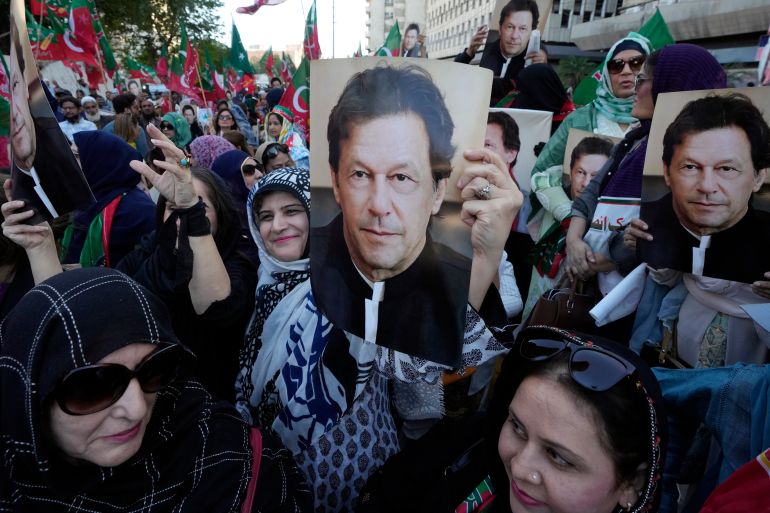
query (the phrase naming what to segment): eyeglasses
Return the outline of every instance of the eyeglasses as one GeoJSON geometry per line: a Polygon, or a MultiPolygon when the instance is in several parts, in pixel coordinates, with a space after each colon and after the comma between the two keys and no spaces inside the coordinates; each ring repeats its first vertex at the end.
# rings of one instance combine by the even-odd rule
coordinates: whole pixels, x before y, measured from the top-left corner
{"type": "Polygon", "coordinates": [[[569,361],[569,373],[573,380],[585,388],[594,391],[607,391],[636,370],[630,363],[617,356],[594,345],[589,341],[584,346],[567,339],[560,340],[539,338],[525,340],[520,346],[520,352],[521,356],[531,361],[545,361],[555,356],[565,350],[571,350],[569,361]]]}
{"type": "Polygon", "coordinates": [[[173,125],[167,123],[163,123],[160,125],[160,129],[163,130],[174,130],[174,129],[173,125]]]}
{"type": "Polygon", "coordinates": [[[641,74],[637,74],[635,78],[634,83],[635,90],[639,88],[640,87],[642,83],[651,79],[651,77],[648,77],[641,74]]]}
{"type": "Polygon", "coordinates": [[[646,55],[639,55],[626,60],[618,58],[610,60],[607,64],[607,68],[610,74],[620,74],[625,68],[627,63],[634,74],[639,72],[646,59],[646,55]]]}
{"type": "Polygon", "coordinates": [[[173,381],[184,367],[185,359],[190,354],[182,345],[174,344],[157,350],[149,355],[132,371],[123,365],[111,363],[96,364],[74,369],[67,374],[54,392],[55,399],[64,412],[71,415],[86,415],[102,411],[117,402],[125,392],[132,379],[136,378],[142,390],[146,393],[156,393],[173,381]]]}
{"type": "Polygon", "coordinates": [[[234,118],[230,115],[224,114],[226,115],[220,115],[218,119],[226,121],[231,120],[234,118]]]}
{"type": "Polygon", "coordinates": [[[252,163],[252,159],[250,158],[245,159],[241,166],[241,171],[243,175],[247,176],[251,176],[255,174],[259,167],[256,163],[252,163]]]}
{"type": "Polygon", "coordinates": [[[265,151],[262,157],[263,164],[264,166],[266,161],[275,158],[280,153],[288,154],[289,150],[287,146],[283,144],[275,144],[268,147],[265,151]]]}

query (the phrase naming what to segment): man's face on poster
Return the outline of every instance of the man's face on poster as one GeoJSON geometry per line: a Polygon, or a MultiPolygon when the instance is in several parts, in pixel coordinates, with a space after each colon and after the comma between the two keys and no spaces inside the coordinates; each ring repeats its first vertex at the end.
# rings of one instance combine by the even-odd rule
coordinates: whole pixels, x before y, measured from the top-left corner
{"type": "Polygon", "coordinates": [[[731,126],[687,135],[679,145],[675,146],[670,166],[666,167],[664,178],[672,193],[674,210],[683,226],[700,235],[709,235],[729,228],[742,219],[747,212],[752,193],[759,190],[765,178],[766,170],[755,170],[751,157],[751,143],[742,128],[731,126]]]}
{"type": "Polygon", "coordinates": [[[404,47],[408,50],[414,48],[418,38],[418,32],[414,29],[406,31],[404,38],[404,47]]]}
{"type": "Polygon", "coordinates": [[[533,17],[531,11],[516,11],[508,15],[503,21],[500,27],[500,49],[502,54],[507,58],[521,54],[527,47],[533,27],[533,17]]]}
{"type": "Polygon", "coordinates": [[[331,170],[334,196],[342,211],[344,236],[351,258],[358,269],[371,280],[380,281],[397,275],[407,269],[418,257],[425,245],[427,227],[432,215],[438,213],[446,190],[447,180],[443,179],[435,184],[428,154],[430,143],[426,128],[421,118],[414,113],[408,112],[351,124],[348,138],[340,141],[339,170],[331,170]]]}
{"type": "Polygon", "coordinates": [[[484,147],[492,151],[502,158],[509,168],[517,158],[518,150],[514,149],[507,149],[504,144],[504,132],[503,127],[496,123],[487,123],[484,143],[484,147]]]}
{"type": "Polygon", "coordinates": [[[20,51],[12,42],[11,47],[11,91],[12,97],[11,130],[11,140],[14,162],[20,169],[29,170],[33,165],[36,147],[35,129],[29,105],[29,90],[24,76],[18,63],[18,59],[21,58],[20,51]]]}

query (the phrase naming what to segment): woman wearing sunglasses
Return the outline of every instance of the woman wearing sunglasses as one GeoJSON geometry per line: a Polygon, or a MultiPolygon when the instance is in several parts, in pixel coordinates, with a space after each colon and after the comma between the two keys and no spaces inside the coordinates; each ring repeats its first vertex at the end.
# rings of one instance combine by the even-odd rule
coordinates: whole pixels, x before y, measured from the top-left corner
{"type": "Polygon", "coordinates": [[[215,159],[211,166],[211,171],[222,179],[226,184],[238,212],[241,229],[241,236],[238,246],[240,251],[247,255],[252,263],[258,264],[259,260],[258,252],[250,230],[247,214],[247,201],[250,189],[257,180],[262,177],[262,172],[257,168],[256,161],[244,151],[238,150],[232,150],[224,153],[215,159]]]}
{"type": "Polygon", "coordinates": [[[284,319],[300,306],[304,296],[283,300],[297,285],[309,279],[309,257],[308,250],[310,195],[309,170],[297,168],[280,168],[264,176],[251,191],[247,203],[249,227],[258,248],[260,265],[254,310],[239,357],[240,370],[235,383],[236,397],[236,406],[246,420],[253,425],[272,425],[276,411],[275,399],[268,394],[261,394],[264,389],[275,389],[281,377],[267,372],[278,358],[279,350],[267,349],[263,352],[262,335],[263,327],[268,316],[284,319]]]}
{"type": "Polygon", "coordinates": [[[239,130],[239,127],[232,112],[229,108],[225,108],[218,111],[214,118],[214,129],[215,135],[221,136],[224,132],[232,130],[239,130]]]}
{"type": "MultiPolygon", "coordinates": [[[[646,60],[641,73],[636,78],[636,95],[631,114],[642,122],[614,147],[609,159],[573,204],[571,221],[566,238],[567,259],[565,263],[568,276],[584,279],[597,274],[600,291],[606,295],[623,277],[620,271],[627,272],[631,270],[618,267],[622,250],[622,225],[607,222],[606,226],[589,226],[589,219],[631,220],[639,217],[641,199],[643,167],[656,99],[660,93],[723,88],[727,86],[725,72],[713,56],[704,48],[689,44],[673,44],[655,52],[646,60]]],[[[633,318],[630,316],[617,322],[607,335],[616,340],[629,339],[633,318]]]]}
{"type": "Polygon", "coordinates": [[[660,478],[663,467],[666,435],[663,401],[655,377],[638,356],[626,348],[606,340],[589,340],[555,328],[533,327],[523,331],[513,349],[505,359],[488,415],[487,440],[497,440],[488,449],[495,463],[491,475],[499,511],[528,512],[598,513],[655,511],[660,497],[660,478]]]}
{"type": "Polygon", "coordinates": [[[3,395],[0,404],[0,504],[4,511],[45,512],[76,511],[121,512],[139,510],[148,512],[277,511],[309,511],[310,494],[286,450],[243,423],[231,405],[216,400],[197,383],[185,377],[192,355],[174,336],[168,311],[159,299],[122,273],[100,267],[61,273],[34,288],[20,302],[0,327],[0,389],[3,395]]]}
{"type": "Polygon", "coordinates": [[[603,135],[621,138],[625,135],[636,120],[631,114],[634,95],[634,77],[639,74],[646,58],[652,50],[651,44],[647,38],[632,31],[624,38],[618,41],[610,48],[601,68],[601,78],[596,87],[596,98],[587,105],[577,109],[564,120],[559,128],[550,138],[540,154],[532,171],[532,190],[537,196],[538,201],[533,203],[542,206],[553,215],[557,222],[561,222],[570,216],[571,201],[562,187],[562,174],[560,167],[555,173],[551,168],[557,165],[562,167],[570,128],[580,129],[599,135],[603,135]]]}
{"type": "Polygon", "coordinates": [[[405,451],[389,459],[382,472],[371,477],[364,490],[358,513],[374,513],[397,510],[409,503],[409,511],[488,513],[644,513],[657,511],[667,435],[663,399],[653,373],[633,351],[604,339],[591,339],[555,328],[539,326],[524,329],[503,362],[488,408],[483,414],[459,420],[445,419],[405,451]]]}
{"type": "Polygon", "coordinates": [[[190,126],[185,118],[181,115],[175,112],[171,112],[162,117],[160,128],[164,135],[172,141],[176,147],[184,151],[188,149],[188,146],[192,139],[192,135],[190,130],[190,126]]]}
{"type": "Polygon", "coordinates": [[[304,138],[295,125],[293,113],[288,109],[279,105],[273,108],[266,118],[265,127],[262,139],[263,143],[268,142],[277,142],[286,145],[289,149],[289,155],[298,167],[309,169],[309,153],[304,138]]]}

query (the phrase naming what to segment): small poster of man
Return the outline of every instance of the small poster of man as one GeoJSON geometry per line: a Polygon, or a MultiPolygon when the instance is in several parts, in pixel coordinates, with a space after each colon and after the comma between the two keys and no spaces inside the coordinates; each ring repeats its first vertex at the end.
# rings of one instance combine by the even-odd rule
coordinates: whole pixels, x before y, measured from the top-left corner
{"type": "Polygon", "coordinates": [[[312,289],[319,308],[335,326],[366,341],[453,367],[462,340],[467,307],[470,270],[470,240],[468,228],[460,219],[460,199],[456,181],[468,163],[463,156],[464,149],[483,147],[491,72],[448,62],[392,58],[360,58],[311,62],[311,77],[325,87],[311,89],[311,186],[313,203],[310,251],[312,289]]]}
{"type": "Polygon", "coordinates": [[[30,46],[25,19],[24,4],[22,0],[12,0],[10,32],[11,43],[10,50],[11,117],[10,121],[13,199],[25,201],[36,214],[26,222],[35,224],[55,218],[87,205],[94,200],[87,182],[65,136],[61,130],[47,99],[37,72],[37,66],[30,46]]]}
{"type": "Polygon", "coordinates": [[[765,272],[770,271],[770,215],[766,193],[770,160],[770,88],[748,88],[661,94],[657,101],[645,163],[645,177],[662,175],[663,185],[646,177],[640,216],[653,240],[637,239],[639,257],[653,267],[679,270],[696,275],[747,283],[762,280],[765,272]]]}

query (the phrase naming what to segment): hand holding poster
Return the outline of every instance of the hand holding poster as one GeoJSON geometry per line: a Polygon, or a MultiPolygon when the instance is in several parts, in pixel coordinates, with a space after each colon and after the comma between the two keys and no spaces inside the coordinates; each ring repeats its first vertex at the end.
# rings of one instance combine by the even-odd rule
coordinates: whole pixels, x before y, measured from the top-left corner
{"type": "Polygon", "coordinates": [[[64,215],[77,208],[83,207],[93,201],[93,196],[67,140],[61,130],[48,102],[40,81],[29,41],[25,20],[24,3],[20,0],[12,0],[10,33],[11,37],[10,74],[11,88],[11,141],[13,193],[14,200],[23,200],[35,211],[35,215],[26,222],[32,224],[64,215]]]}
{"type": "MultiPolygon", "coordinates": [[[[514,187],[505,169],[493,168],[496,175],[478,179],[460,193],[456,181],[473,164],[463,158],[463,150],[482,147],[488,100],[482,92],[490,90],[491,72],[483,69],[469,69],[459,64],[429,61],[415,65],[404,59],[362,58],[311,62],[311,77],[326,88],[310,89],[314,120],[311,126],[311,182],[313,201],[311,240],[311,281],[316,303],[333,325],[369,342],[445,365],[456,366],[462,339],[469,294],[470,259],[433,238],[433,222],[451,225],[454,238],[468,240],[468,232],[460,218],[461,206],[453,202],[492,194],[489,200],[475,202],[485,207],[494,205],[494,196],[514,187]],[[441,209],[442,219],[433,218],[441,209]]],[[[509,232],[511,219],[503,229],[509,232]]]]}

